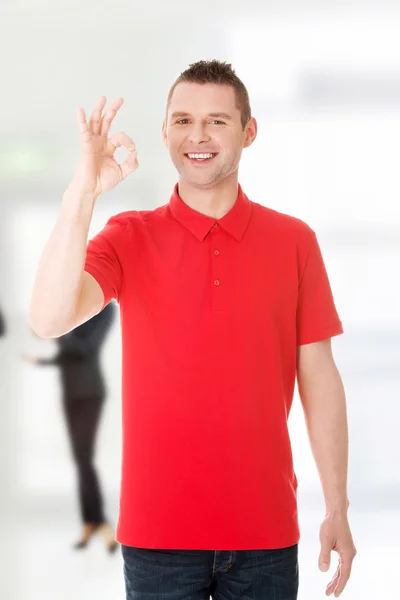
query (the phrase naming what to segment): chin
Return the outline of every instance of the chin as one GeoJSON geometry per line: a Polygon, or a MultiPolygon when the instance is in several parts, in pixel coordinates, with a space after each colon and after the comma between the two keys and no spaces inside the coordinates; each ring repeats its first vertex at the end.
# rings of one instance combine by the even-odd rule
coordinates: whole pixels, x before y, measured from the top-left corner
{"type": "Polygon", "coordinates": [[[182,174],[182,176],[186,181],[194,183],[205,184],[213,183],[213,182],[217,181],[217,179],[209,174],[198,174],[197,176],[193,176],[193,174],[189,174],[185,173],[187,174],[182,174]]]}

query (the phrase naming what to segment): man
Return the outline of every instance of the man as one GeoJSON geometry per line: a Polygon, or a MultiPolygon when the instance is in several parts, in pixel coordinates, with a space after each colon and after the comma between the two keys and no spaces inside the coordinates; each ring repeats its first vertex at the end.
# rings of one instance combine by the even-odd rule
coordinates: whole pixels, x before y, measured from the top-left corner
{"type": "Polygon", "coordinates": [[[216,61],[199,61],[181,74],[170,90],[162,131],[164,141],[180,177],[168,203],[152,211],[128,211],[110,218],[104,229],[87,244],[88,230],[98,195],[111,189],[138,167],[135,144],[123,131],[107,137],[123,99],[118,99],[103,113],[107,99],[100,98],[88,123],[83,108],[78,111],[82,153],[73,180],[64,195],[60,215],[43,253],[37,273],[31,307],[31,324],[41,337],[59,337],[99,312],[113,297],[120,303],[123,346],[123,455],[120,512],[116,538],[122,545],[127,599],[146,600],[165,597],[190,600],[209,598],[296,599],[298,590],[298,527],[296,497],[297,482],[293,467],[287,420],[291,405],[296,373],[313,451],[321,477],[327,513],[321,527],[320,569],[329,568],[331,549],[339,552],[340,565],[325,593],[340,595],[348,579],[355,551],[347,516],[347,423],[343,386],[332,356],[330,338],[343,332],[315,234],[304,222],[249,201],[237,180],[242,151],[255,141],[258,125],[251,112],[247,90],[230,65],[216,61]],[[119,145],[129,150],[129,157],[119,166],[112,156],[119,145]]]}

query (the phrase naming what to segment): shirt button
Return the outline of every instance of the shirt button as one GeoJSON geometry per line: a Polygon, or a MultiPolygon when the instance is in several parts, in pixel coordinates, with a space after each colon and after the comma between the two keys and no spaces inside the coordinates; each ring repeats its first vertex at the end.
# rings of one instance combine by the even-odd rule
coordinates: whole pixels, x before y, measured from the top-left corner
{"type": "Polygon", "coordinates": [[[214,250],[214,255],[217,256],[220,254],[220,251],[217,249],[214,250]]]}
{"type": "Polygon", "coordinates": [[[218,223],[214,223],[212,227],[215,228],[219,227],[218,226],[218,223]]]}
{"type": "Polygon", "coordinates": [[[220,281],[218,280],[214,280],[214,284],[215,286],[219,286],[220,285],[220,281]]]}

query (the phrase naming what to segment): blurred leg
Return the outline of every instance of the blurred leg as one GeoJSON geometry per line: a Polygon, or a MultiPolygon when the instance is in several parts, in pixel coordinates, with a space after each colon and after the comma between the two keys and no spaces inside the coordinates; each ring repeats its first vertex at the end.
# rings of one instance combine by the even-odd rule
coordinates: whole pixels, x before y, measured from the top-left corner
{"type": "Polygon", "coordinates": [[[100,524],[105,521],[103,510],[103,501],[98,478],[93,462],[97,430],[104,401],[103,398],[75,398],[66,399],[64,403],[70,440],[74,459],[77,467],[80,508],[82,520],[86,523],[100,524]]]}

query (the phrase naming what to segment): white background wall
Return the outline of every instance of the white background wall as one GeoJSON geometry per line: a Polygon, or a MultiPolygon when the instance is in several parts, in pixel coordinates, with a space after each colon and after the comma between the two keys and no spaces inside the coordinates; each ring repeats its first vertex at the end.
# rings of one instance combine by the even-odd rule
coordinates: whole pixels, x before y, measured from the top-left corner
{"type": "MultiPolygon", "coordinates": [[[[29,298],[38,257],[57,216],[61,197],[73,172],[78,150],[75,117],[77,105],[89,111],[99,95],[126,98],[114,128],[125,130],[137,143],[140,167],[125,183],[99,200],[91,233],[100,229],[109,216],[122,210],[154,207],[167,201],[176,177],[161,139],[161,126],[167,93],[174,78],[194,60],[212,58],[230,61],[247,86],[260,129],[256,143],[244,153],[240,175],[241,184],[252,200],[304,219],[316,230],[328,269],[335,299],[346,333],[334,342],[334,353],[347,390],[350,434],[349,494],[356,520],[365,510],[374,515],[400,507],[399,443],[400,339],[399,293],[400,223],[398,166],[400,127],[400,8],[397,2],[270,1],[224,2],[114,2],[38,1],[3,1],[0,10],[0,48],[2,81],[0,132],[0,301],[6,316],[9,336],[0,342],[2,419],[1,487],[7,491],[3,498],[3,520],[9,521],[13,502],[15,518],[36,520],[47,507],[62,519],[66,512],[74,516],[75,480],[60,409],[57,369],[36,369],[19,361],[21,350],[51,355],[54,345],[31,338],[28,325],[29,298]]],[[[98,443],[98,464],[103,477],[110,514],[117,516],[120,458],[120,339],[117,325],[107,340],[103,356],[109,391],[98,443]]],[[[296,395],[290,422],[301,506],[322,509],[320,484],[308,444],[300,403],[296,395]]],[[[398,513],[384,512],[387,519],[399,524],[398,513]]],[[[396,598],[394,588],[387,587],[385,599],[396,598]]],[[[379,598],[369,587],[362,597],[379,598]]],[[[358,573],[359,586],[365,574],[358,573]]]]}

